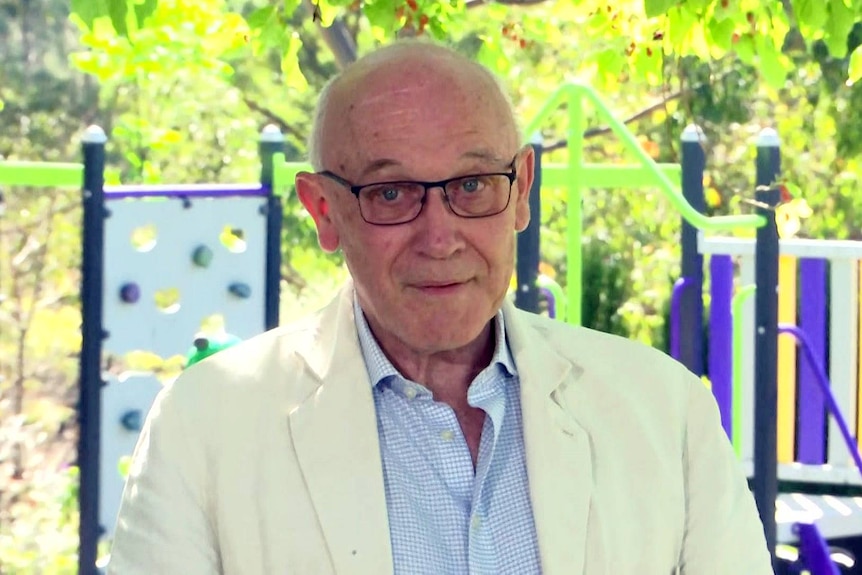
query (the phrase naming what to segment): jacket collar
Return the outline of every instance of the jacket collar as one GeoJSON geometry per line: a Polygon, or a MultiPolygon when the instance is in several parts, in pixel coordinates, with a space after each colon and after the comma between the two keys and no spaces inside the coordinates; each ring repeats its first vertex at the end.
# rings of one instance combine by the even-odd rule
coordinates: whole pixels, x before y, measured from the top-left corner
{"type": "MultiPolygon", "coordinates": [[[[316,317],[312,336],[297,349],[311,372],[322,384],[313,395],[290,414],[290,428],[296,452],[323,530],[337,573],[392,573],[392,560],[388,519],[372,388],[363,359],[354,322],[352,283],[347,285],[333,302],[316,317]]],[[[593,485],[592,452],[588,434],[577,420],[577,388],[589,382],[582,369],[563,356],[556,348],[557,343],[528,315],[507,302],[503,306],[508,342],[520,377],[525,448],[532,504],[544,574],[581,574],[587,561],[588,526],[593,485]]]]}

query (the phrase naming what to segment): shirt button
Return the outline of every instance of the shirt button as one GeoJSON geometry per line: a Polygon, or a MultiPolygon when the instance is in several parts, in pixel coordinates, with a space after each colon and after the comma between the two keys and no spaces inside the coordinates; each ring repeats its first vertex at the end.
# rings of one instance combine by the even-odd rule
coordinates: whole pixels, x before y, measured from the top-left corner
{"type": "Polygon", "coordinates": [[[473,529],[477,529],[480,527],[481,521],[478,515],[473,515],[471,522],[471,525],[473,529]]]}
{"type": "Polygon", "coordinates": [[[405,393],[406,397],[410,400],[414,400],[417,395],[417,392],[415,388],[411,387],[409,387],[405,389],[405,393]]]}
{"type": "Polygon", "coordinates": [[[440,437],[445,441],[451,441],[454,437],[454,432],[450,430],[445,430],[440,433],[440,437]]]}

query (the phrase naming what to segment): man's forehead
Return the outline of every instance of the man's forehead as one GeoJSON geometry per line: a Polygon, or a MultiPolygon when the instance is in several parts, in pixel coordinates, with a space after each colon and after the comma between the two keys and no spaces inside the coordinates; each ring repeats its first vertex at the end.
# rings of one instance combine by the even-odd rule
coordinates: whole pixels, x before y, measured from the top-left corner
{"type": "MultiPolygon", "coordinates": [[[[512,158],[505,155],[501,151],[489,146],[480,145],[462,151],[453,155],[446,164],[449,169],[453,169],[475,167],[476,169],[503,165],[511,162],[512,158]]],[[[358,164],[357,176],[362,178],[378,173],[400,169],[409,171],[414,167],[412,163],[416,158],[406,159],[399,155],[385,156],[378,156],[371,150],[363,148],[356,150],[354,161],[358,164]]]]}
{"type": "MultiPolygon", "coordinates": [[[[354,169],[375,171],[395,166],[407,141],[415,141],[419,147],[427,140],[457,138],[464,140],[464,145],[449,155],[454,159],[463,155],[464,159],[499,161],[499,153],[493,153],[490,148],[499,147],[505,133],[512,132],[517,140],[514,124],[508,103],[491,75],[472,63],[434,53],[427,56],[412,50],[404,54],[390,55],[345,74],[332,94],[324,123],[330,158],[339,162],[339,167],[349,164],[354,169]]],[[[438,155],[432,143],[428,153],[438,155]]]]}

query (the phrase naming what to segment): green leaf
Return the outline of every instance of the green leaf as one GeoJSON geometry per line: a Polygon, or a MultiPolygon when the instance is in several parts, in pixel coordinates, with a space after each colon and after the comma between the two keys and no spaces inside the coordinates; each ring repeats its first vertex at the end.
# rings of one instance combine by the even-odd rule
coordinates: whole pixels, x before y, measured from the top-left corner
{"type": "Polygon", "coordinates": [[[308,87],[307,81],[299,65],[298,55],[299,51],[302,47],[302,42],[297,34],[293,34],[288,39],[287,44],[284,49],[281,65],[285,80],[287,86],[299,91],[305,91],[308,87]]]}
{"type": "Polygon", "coordinates": [[[735,29],[735,23],[729,19],[718,20],[714,19],[708,24],[708,36],[712,43],[724,50],[730,50],[735,29]]]}
{"type": "Polygon", "coordinates": [[[710,57],[710,44],[707,38],[704,22],[698,20],[691,28],[689,37],[690,41],[689,47],[693,54],[704,60],[708,60],[710,57]]]}
{"type": "Polygon", "coordinates": [[[634,59],[633,67],[637,76],[647,82],[656,83],[660,82],[663,58],[660,47],[651,48],[647,47],[646,49],[638,50],[634,59]]]}
{"type": "Polygon", "coordinates": [[[265,23],[259,30],[259,40],[261,47],[265,49],[272,48],[281,48],[285,43],[286,31],[277,18],[272,18],[265,23]]]}
{"type": "Polygon", "coordinates": [[[826,3],[821,0],[792,0],[792,6],[797,21],[803,28],[807,27],[813,30],[817,30],[822,29],[827,20],[827,12],[826,3]]]}
{"type": "Polygon", "coordinates": [[[759,58],[759,70],[761,75],[768,85],[777,89],[784,86],[787,74],[787,70],[781,59],[780,53],[776,47],[771,37],[767,36],[759,36],[757,39],[757,54],[759,58]]]}
{"type": "Polygon", "coordinates": [[[134,10],[137,26],[139,29],[143,27],[146,19],[154,13],[158,5],[158,0],[143,0],[135,3],[134,10]]]}
{"type": "Polygon", "coordinates": [[[850,56],[848,74],[848,85],[851,85],[862,78],[862,45],[859,45],[850,56]]]}
{"type": "Polygon", "coordinates": [[[854,26],[854,16],[853,12],[844,2],[844,0],[830,0],[829,5],[829,15],[824,27],[824,41],[833,57],[842,58],[846,56],[847,52],[847,38],[854,26]]]}
{"type": "Polygon", "coordinates": [[[644,7],[647,18],[650,18],[662,15],[668,12],[670,8],[677,4],[676,0],[644,0],[644,7]]]}
{"type": "Polygon", "coordinates": [[[265,6],[267,7],[260,8],[251,13],[247,18],[248,25],[252,28],[262,28],[272,20],[276,10],[274,6],[265,6]]]}
{"type": "Polygon", "coordinates": [[[755,41],[751,34],[747,34],[741,35],[737,41],[733,45],[733,50],[744,64],[752,65],[756,51],[755,41]]]}
{"type": "Polygon", "coordinates": [[[596,58],[596,62],[599,74],[612,78],[616,78],[620,73],[625,62],[623,54],[619,49],[609,48],[598,54],[596,58]]]}
{"type": "Polygon", "coordinates": [[[105,0],[71,0],[71,12],[77,15],[84,23],[88,29],[92,29],[93,21],[98,17],[106,15],[108,11],[105,0]]]}
{"type": "Polygon", "coordinates": [[[687,9],[679,8],[670,11],[668,15],[669,25],[669,37],[671,44],[675,49],[679,49],[684,44],[685,40],[697,19],[687,9]]]}
{"type": "Polygon", "coordinates": [[[128,5],[127,0],[108,0],[108,11],[112,24],[118,35],[124,37],[128,37],[129,34],[127,21],[128,5]]]}
{"type": "Polygon", "coordinates": [[[483,38],[483,42],[476,56],[476,61],[491,70],[496,74],[503,76],[507,74],[511,67],[511,63],[502,47],[498,37],[489,35],[483,38]]]}
{"type": "Polygon", "coordinates": [[[372,26],[380,28],[387,36],[395,33],[398,26],[398,20],[396,17],[395,12],[391,4],[386,2],[367,3],[363,8],[363,13],[372,26]]]}

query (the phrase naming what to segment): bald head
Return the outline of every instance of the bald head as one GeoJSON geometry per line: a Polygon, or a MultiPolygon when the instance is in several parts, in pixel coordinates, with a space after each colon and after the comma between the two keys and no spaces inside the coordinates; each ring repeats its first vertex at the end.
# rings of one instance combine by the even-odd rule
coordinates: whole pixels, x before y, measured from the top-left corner
{"type": "MultiPolygon", "coordinates": [[[[308,148],[310,160],[315,170],[336,169],[341,162],[340,155],[345,144],[354,148],[363,144],[351,120],[359,116],[373,122],[372,114],[383,114],[390,118],[405,110],[399,108],[399,102],[406,101],[427,101],[428,120],[433,120],[435,109],[453,99],[469,100],[474,108],[492,114],[503,133],[513,141],[513,147],[521,143],[510,101],[498,80],[490,71],[451,49],[425,41],[401,40],[363,56],[330,81],[323,89],[318,100],[308,148]]],[[[411,121],[424,121],[413,114],[411,121]]]]}

